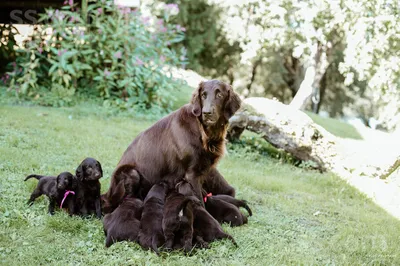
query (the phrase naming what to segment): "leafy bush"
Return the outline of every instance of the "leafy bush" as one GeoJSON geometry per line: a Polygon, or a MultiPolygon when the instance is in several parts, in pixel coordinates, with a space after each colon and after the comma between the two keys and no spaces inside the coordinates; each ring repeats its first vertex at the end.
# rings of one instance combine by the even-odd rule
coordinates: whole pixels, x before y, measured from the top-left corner
{"type": "Polygon", "coordinates": [[[67,4],[59,10],[46,10],[46,13],[41,15],[40,21],[47,22],[41,26],[37,26],[32,37],[25,45],[25,49],[21,50],[13,71],[9,73],[11,80],[9,87],[17,97],[32,100],[43,105],[60,106],[72,104],[79,97],[94,97],[103,99],[106,106],[117,106],[122,109],[136,110],[137,107],[148,109],[155,106],[161,110],[167,110],[171,107],[172,101],[170,92],[178,83],[169,75],[168,69],[172,66],[180,66],[185,63],[185,49],[178,53],[168,47],[183,40],[184,34],[179,25],[172,24],[171,10],[165,9],[163,19],[156,20],[143,16],[137,11],[117,6],[111,1],[98,1],[89,5],[88,12],[88,24],[83,18],[77,6],[67,4]]]}

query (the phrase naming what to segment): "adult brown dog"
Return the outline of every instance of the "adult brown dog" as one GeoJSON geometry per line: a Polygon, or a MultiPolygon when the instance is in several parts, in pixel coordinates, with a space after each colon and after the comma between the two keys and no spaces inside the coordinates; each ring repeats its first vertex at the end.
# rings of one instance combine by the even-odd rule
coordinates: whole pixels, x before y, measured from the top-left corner
{"type": "MultiPolygon", "coordinates": [[[[118,185],[120,178],[114,174],[118,172],[118,168],[123,165],[134,165],[137,171],[152,184],[165,180],[173,187],[175,178],[185,178],[195,187],[196,195],[200,200],[202,184],[211,171],[216,175],[221,177],[214,167],[223,155],[225,148],[225,139],[229,118],[240,108],[241,100],[229,85],[217,80],[211,80],[205,82],[201,82],[193,94],[191,103],[187,104],[159,121],[151,127],[137,136],[124,153],[112,177],[109,191],[105,194],[104,201],[111,201],[112,190],[118,185]]],[[[234,195],[234,191],[226,182],[215,182],[227,185],[231,188],[223,189],[234,195]]]]}

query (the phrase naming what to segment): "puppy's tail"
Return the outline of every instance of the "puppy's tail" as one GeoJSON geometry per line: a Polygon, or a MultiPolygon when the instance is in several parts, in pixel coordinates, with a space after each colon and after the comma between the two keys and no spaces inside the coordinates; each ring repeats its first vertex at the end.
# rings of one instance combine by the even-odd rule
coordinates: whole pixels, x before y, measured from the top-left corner
{"type": "Polygon", "coordinates": [[[231,242],[235,245],[233,246],[238,247],[238,245],[232,236],[228,234],[226,234],[226,238],[230,240],[231,240],[231,242]]]}
{"type": "Polygon", "coordinates": [[[35,179],[39,180],[44,176],[40,175],[32,174],[33,175],[29,175],[23,180],[26,181],[31,178],[37,178],[35,179]]]}
{"type": "Polygon", "coordinates": [[[246,209],[250,217],[251,215],[252,217],[252,211],[249,206],[248,207],[247,201],[243,200],[239,200],[240,204],[240,207],[242,207],[246,209]]]}
{"type": "Polygon", "coordinates": [[[151,247],[158,256],[159,254],[158,245],[161,240],[161,235],[157,233],[157,234],[152,237],[152,240],[151,247]]]}

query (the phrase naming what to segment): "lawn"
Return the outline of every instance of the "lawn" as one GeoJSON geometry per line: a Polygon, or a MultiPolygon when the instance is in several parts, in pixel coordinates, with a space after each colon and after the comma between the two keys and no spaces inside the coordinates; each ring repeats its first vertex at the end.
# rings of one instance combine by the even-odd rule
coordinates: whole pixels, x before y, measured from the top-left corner
{"type": "Polygon", "coordinates": [[[71,218],[63,212],[58,211],[54,216],[47,215],[47,199],[42,197],[29,209],[26,202],[37,181],[33,180],[23,182],[24,177],[30,173],[47,174],[56,174],[62,171],[74,171],[82,159],[88,156],[96,157],[103,165],[102,191],[106,191],[110,181],[110,175],[125,149],[135,136],[154,122],[118,116],[110,116],[103,110],[93,107],[77,107],[65,109],[13,106],[0,106],[0,253],[2,265],[42,265],[46,264],[63,265],[155,265],[159,264],[178,265],[218,265],[347,264],[389,264],[400,265],[400,222],[388,214],[336,176],[298,168],[261,155],[234,148],[221,162],[218,168],[237,190],[237,197],[248,200],[254,214],[247,225],[237,228],[224,227],[237,241],[239,248],[234,248],[229,241],[214,242],[209,250],[195,250],[189,257],[176,252],[159,256],[141,249],[137,244],[124,242],[115,244],[109,249],[104,248],[104,237],[101,221],[94,219],[71,218]]]}
{"type": "Polygon", "coordinates": [[[362,138],[361,134],[360,134],[354,126],[348,123],[332,118],[326,118],[310,112],[306,112],[306,113],[313,121],[326,129],[327,131],[336,136],[344,138],[348,138],[361,140],[362,138]]]}

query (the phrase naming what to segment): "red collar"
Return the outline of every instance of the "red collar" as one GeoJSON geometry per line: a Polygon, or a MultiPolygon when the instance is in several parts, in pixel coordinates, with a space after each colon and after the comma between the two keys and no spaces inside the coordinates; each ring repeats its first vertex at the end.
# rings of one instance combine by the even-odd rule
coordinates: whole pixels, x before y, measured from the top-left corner
{"type": "Polygon", "coordinates": [[[204,198],[204,202],[207,202],[207,198],[212,196],[212,193],[208,193],[204,198]]]}

